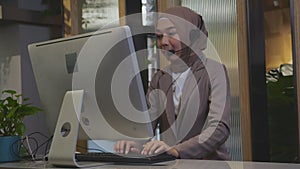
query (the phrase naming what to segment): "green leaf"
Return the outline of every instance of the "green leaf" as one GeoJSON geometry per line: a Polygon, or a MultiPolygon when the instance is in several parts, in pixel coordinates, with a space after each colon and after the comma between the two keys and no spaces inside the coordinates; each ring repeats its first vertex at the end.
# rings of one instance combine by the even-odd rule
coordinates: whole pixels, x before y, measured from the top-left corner
{"type": "Polygon", "coordinates": [[[16,131],[18,134],[19,135],[23,135],[25,133],[26,127],[23,123],[19,123],[17,124],[16,125],[16,131]]]}
{"type": "Polygon", "coordinates": [[[16,94],[16,91],[12,90],[5,90],[1,92],[3,93],[1,94],[3,94],[7,93],[12,95],[16,94]]]}
{"type": "Polygon", "coordinates": [[[18,113],[17,111],[18,115],[19,115],[23,117],[25,116],[37,114],[38,112],[42,111],[42,110],[34,106],[27,106],[23,105],[18,109],[18,113]]]}
{"type": "Polygon", "coordinates": [[[22,94],[16,94],[15,97],[18,98],[22,96],[22,94]]]}
{"type": "Polygon", "coordinates": [[[26,146],[25,148],[24,144],[19,145],[21,146],[20,151],[22,156],[25,156],[27,153],[26,146]]]}
{"type": "Polygon", "coordinates": [[[5,116],[9,119],[15,116],[16,114],[16,112],[19,107],[14,107],[10,110],[9,110],[7,115],[5,116]]]}
{"type": "Polygon", "coordinates": [[[7,106],[12,107],[19,105],[18,104],[17,100],[16,100],[11,97],[8,97],[6,98],[7,102],[7,106]]]}
{"type": "Polygon", "coordinates": [[[29,98],[23,98],[22,100],[22,94],[16,94],[17,92],[13,90],[5,90],[1,92],[6,95],[9,94],[6,98],[0,100],[0,136],[4,136],[23,135],[25,132],[25,126],[23,123],[23,119],[25,116],[37,114],[39,112],[43,110],[39,108],[31,105],[31,103],[22,104],[18,101],[23,100],[24,102],[29,100],[29,98]]]}

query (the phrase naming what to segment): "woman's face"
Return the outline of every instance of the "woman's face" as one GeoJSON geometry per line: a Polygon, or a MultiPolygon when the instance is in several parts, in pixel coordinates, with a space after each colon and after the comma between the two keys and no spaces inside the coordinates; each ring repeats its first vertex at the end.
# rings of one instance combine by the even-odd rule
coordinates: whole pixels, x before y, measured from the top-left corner
{"type": "Polygon", "coordinates": [[[177,60],[179,58],[176,54],[181,48],[181,45],[178,33],[175,26],[169,19],[165,18],[162,18],[158,20],[156,31],[157,40],[157,44],[159,49],[162,49],[163,54],[167,57],[168,60],[172,62],[173,61],[177,60]],[[172,53],[176,52],[173,55],[172,53]]]}

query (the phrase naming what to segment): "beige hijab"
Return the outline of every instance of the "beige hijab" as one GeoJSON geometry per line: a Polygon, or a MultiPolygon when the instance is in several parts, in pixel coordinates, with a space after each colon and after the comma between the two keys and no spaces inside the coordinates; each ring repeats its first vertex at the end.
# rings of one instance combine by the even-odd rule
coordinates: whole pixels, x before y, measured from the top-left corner
{"type": "Polygon", "coordinates": [[[173,23],[176,28],[178,34],[181,41],[182,51],[178,54],[181,59],[187,65],[183,66],[178,63],[174,63],[171,66],[175,72],[181,72],[187,69],[185,68],[190,66],[195,60],[196,54],[202,53],[201,51],[205,49],[207,45],[207,41],[208,33],[201,15],[198,14],[192,10],[186,7],[179,6],[175,6],[166,10],[165,12],[160,14],[158,20],[163,18],[167,18],[173,23]],[[194,40],[190,38],[195,38],[194,40]]]}

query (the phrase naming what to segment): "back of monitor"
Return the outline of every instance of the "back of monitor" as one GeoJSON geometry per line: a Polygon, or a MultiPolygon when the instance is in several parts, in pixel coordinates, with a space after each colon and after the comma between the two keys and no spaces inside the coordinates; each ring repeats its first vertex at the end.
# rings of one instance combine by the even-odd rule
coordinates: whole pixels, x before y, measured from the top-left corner
{"type": "Polygon", "coordinates": [[[64,166],[80,166],[75,160],[76,142],[78,138],[83,139],[104,139],[115,140],[126,139],[143,140],[151,138],[153,135],[150,117],[148,113],[143,89],[130,31],[128,26],[123,26],[106,30],[98,31],[92,34],[81,35],[69,38],[61,39],[39,43],[29,45],[29,51],[36,80],[38,89],[45,113],[46,118],[50,131],[54,131],[54,136],[49,155],[49,159],[52,164],[64,166]],[[60,152],[64,149],[64,153],[60,152]]]}

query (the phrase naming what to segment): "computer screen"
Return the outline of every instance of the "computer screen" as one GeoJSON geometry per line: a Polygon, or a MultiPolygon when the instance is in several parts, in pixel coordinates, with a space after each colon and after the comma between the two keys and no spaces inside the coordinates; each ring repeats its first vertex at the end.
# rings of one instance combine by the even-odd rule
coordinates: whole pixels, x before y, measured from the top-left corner
{"type": "Polygon", "coordinates": [[[105,139],[109,140],[130,139],[144,139],[151,138],[153,134],[150,117],[147,111],[145,96],[141,79],[137,60],[130,30],[128,26],[120,26],[81,35],[38,43],[30,44],[28,48],[38,90],[45,115],[46,123],[49,129],[51,135],[54,131],[55,127],[65,93],[72,90],[84,90],[82,110],[80,117],[81,130],[79,132],[79,137],[87,136],[91,139],[105,139]]]}

